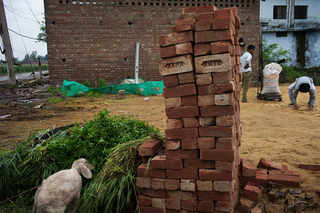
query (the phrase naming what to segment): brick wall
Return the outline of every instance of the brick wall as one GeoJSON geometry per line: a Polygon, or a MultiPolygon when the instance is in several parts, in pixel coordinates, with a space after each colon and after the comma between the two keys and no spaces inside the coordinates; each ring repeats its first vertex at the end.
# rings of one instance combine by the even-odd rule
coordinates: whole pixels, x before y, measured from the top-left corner
{"type": "MultiPolygon", "coordinates": [[[[88,80],[96,87],[99,78],[104,78],[107,82],[115,83],[125,78],[134,76],[135,46],[136,42],[140,42],[140,77],[146,80],[160,80],[159,69],[159,37],[167,33],[184,7],[213,4],[220,8],[225,7],[238,7],[241,20],[241,27],[239,34],[247,44],[251,43],[259,47],[259,0],[160,0],[146,0],[142,1],[134,0],[119,0],[115,1],[105,0],[45,0],[45,10],[48,38],[49,70],[52,84],[62,84],[63,79],[81,82],[88,80]]],[[[254,63],[255,71],[258,65],[258,57],[255,57],[254,63]]]]}

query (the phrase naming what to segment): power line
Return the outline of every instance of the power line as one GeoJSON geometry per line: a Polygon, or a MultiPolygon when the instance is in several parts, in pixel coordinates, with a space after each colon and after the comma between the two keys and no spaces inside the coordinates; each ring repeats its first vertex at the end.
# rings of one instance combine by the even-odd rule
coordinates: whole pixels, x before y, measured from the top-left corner
{"type": "Polygon", "coordinates": [[[40,24],[38,22],[33,19],[29,17],[23,16],[19,14],[18,14],[10,9],[9,8],[6,4],[5,7],[5,9],[11,13],[21,18],[26,19],[33,22],[34,23],[40,24]]]}
{"type": "Polygon", "coordinates": [[[32,9],[28,0],[25,1],[27,2],[25,2],[32,14],[34,18],[39,24],[40,26],[41,24],[41,23],[37,18],[32,9]]]}
{"type": "Polygon", "coordinates": [[[31,37],[26,35],[24,35],[13,30],[9,28],[8,29],[8,30],[22,37],[27,38],[29,39],[38,41],[38,39],[36,38],[31,37]]]}

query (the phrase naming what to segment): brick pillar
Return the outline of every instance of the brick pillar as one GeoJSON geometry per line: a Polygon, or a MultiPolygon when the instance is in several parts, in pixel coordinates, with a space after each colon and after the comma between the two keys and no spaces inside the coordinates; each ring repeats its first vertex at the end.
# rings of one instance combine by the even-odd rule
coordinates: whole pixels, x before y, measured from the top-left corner
{"type": "Polygon", "coordinates": [[[160,70],[165,85],[164,94],[166,105],[167,122],[165,152],[154,157],[151,161],[150,168],[145,164],[140,165],[138,169],[137,185],[139,189],[139,205],[142,213],[207,212],[224,212],[233,213],[238,199],[239,183],[238,177],[239,165],[239,151],[241,132],[240,120],[239,116],[240,110],[239,104],[241,75],[239,65],[240,48],[238,44],[237,34],[239,27],[239,19],[236,8],[222,9],[218,10],[213,6],[184,8],[182,16],[176,21],[176,26],[172,28],[172,32],[160,38],[161,55],[160,70]]]}

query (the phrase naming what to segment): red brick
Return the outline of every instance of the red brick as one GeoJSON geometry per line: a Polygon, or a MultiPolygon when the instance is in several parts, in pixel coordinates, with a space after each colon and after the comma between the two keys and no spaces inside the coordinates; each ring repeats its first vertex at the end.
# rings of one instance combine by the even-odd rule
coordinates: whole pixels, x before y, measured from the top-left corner
{"type": "Polygon", "coordinates": [[[230,81],[229,83],[217,84],[212,85],[198,86],[198,94],[201,95],[218,94],[220,94],[234,91],[234,86],[233,82],[230,81]]]}
{"type": "Polygon", "coordinates": [[[234,27],[233,23],[232,25],[232,20],[227,18],[215,18],[213,21],[212,25],[212,29],[215,30],[224,30],[233,29],[233,31],[235,30],[234,27]]]}
{"type": "Polygon", "coordinates": [[[301,180],[299,176],[293,174],[289,172],[291,171],[273,170],[271,171],[269,171],[268,180],[273,183],[283,185],[281,186],[299,187],[301,180]]]}
{"type": "Polygon", "coordinates": [[[194,179],[181,179],[180,186],[181,191],[192,191],[192,192],[196,191],[196,184],[194,179]]]}
{"type": "Polygon", "coordinates": [[[178,179],[166,179],[165,182],[165,189],[168,190],[179,190],[180,188],[180,183],[178,179]]]}
{"type": "Polygon", "coordinates": [[[199,169],[199,174],[200,180],[205,180],[222,181],[231,181],[232,179],[232,173],[227,172],[223,171],[216,170],[210,169],[199,169]]]}
{"type": "Polygon", "coordinates": [[[211,13],[213,14],[217,9],[215,6],[211,5],[200,5],[202,6],[198,6],[183,8],[183,14],[189,14],[187,13],[196,14],[201,14],[206,13],[204,14],[211,13]]]}
{"type": "MultiPolygon", "coordinates": [[[[205,107],[200,107],[200,115],[204,117],[209,117],[213,116],[217,117],[218,116],[233,115],[234,113],[234,111],[233,106],[203,106],[205,107]]],[[[221,135],[220,137],[222,137],[221,135]]]]}
{"type": "Polygon", "coordinates": [[[181,106],[181,97],[176,97],[174,98],[166,98],[165,100],[166,108],[175,108],[181,106]]]}
{"type": "Polygon", "coordinates": [[[244,189],[244,197],[250,200],[255,201],[259,201],[262,195],[262,190],[259,188],[255,186],[251,185],[246,185],[244,189]]]}
{"type": "Polygon", "coordinates": [[[182,120],[178,119],[168,119],[167,122],[167,129],[178,129],[183,127],[183,125],[182,120]]]}
{"type": "Polygon", "coordinates": [[[152,198],[152,207],[156,208],[165,209],[166,207],[166,200],[161,198],[152,198]]]}
{"type": "Polygon", "coordinates": [[[151,188],[154,190],[164,190],[165,188],[165,180],[167,179],[156,178],[152,178],[151,181],[151,188]]]}
{"type": "Polygon", "coordinates": [[[164,94],[163,92],[164,97],[169,98],[184,96],[196,95],[196,88],[194,84],[185,84],[187,85],[182,85],[174,87],[168,88],[164,88],[164,94]]]}
{"type": "Polygon", "coordinates": [[[171,33],[160,37],[160,46],[163,47],[176,44],[188,42],[193,41],[193,36],[192,32],[183,32],[179,33],[171,33]]]}
{"type": "Polygon", "coordinates": [[[195,27],[195,31],[206,31],[211,29],[212,27],[212,20],[205,19],[207,20],[201,20],[197,22],[196,21],[195,27]]]}
{"type": "Polygon", "coordinates": [[[199,85],[207,85],[212,83],[212,77],[210,73],[205,73],[203,74],[197,74],[196,77],[196,84],[199,85]]]}
{"type": "Polygon", "coordinates": [[[152,204],[151,198],[147,197],[148,196],[139,195],[139,199],[138,202],[140,207],[145,206],[151,206],[152,204]]]}
{"type": "Polygon", "coordinates": [[[223,150],[215,149],[213,150],[200,150],[200,159],[205,160],[214,160],[221,161],[232,162],[234,159],[234,155],[235,155],[234,151],[230,150],[223,150]]]}
{"type": "Polygon", "coordinates": [[[178,118],[195,117],[199,115],[199,111],[198,107],[194,106],[180,106],[182,107],[171,108],[167,108],[166,110],[166,114],[168,118],[173,119],[178,118]]]}
{"type": "Polygon", "coordinates": [[[232,212],[233,206],[233,202],[227,201],[217,201],[215,206],[215,210],[222,212],[232,212]]]}
{"type": "Polygon", "coordinates": [[[202,201],[198,201],[198,211],[203,212],[214,212],[214,203],[213,201],[201,200],[202,201]]]}
{"type": "Polygon", "coordinates": [[[236,15],[237,11],[236,9],[230,8],[222,8],[224,9],[220,9],[215,12],[215,18],[218,19],[232,19],[232,23],[234,23],[235,22],[234,17],[236,15]]]}
{"type": "Polygon", "coordinates": [[[198,149],[198,145],[197,140],[196,138],[184,138],[183,140],[182,138],[181,144],[181,148],[184,150],[193,150],[198,149]]]}
{"type": "Polygon", "coordinates": [[[178,75],[178,79],[180,84],[192,83],[196,80],[194,80],[194,76],[193,72],[188,72],[190,73],[183,73],[178,75]]]}
{"type": "Polygon", "coordinates": [[[167,199],[166,204],[167,208],[170,209],[180,210],[181,208],[181,200],[179,199],[167,199]]]}
{"type": "Polygon", "coordinates": [[[183,209],[191,211],[196,211],[197,209],[197,201],[195,200],[182,200],[181,203],[181,209],[183,209]]]}
{"type": "Polygon", "coordinates": [[[206,117],[202,118],[203,117],[199,118],[199,122],[200,126],[204,127],[211,126],[215,126],[216,124],[215,118],[213,117],[206,117]]]}
{"type": "Polygon", "coordinates": [[[160,75],[164,76],[166,75],[170,75],[184,73],[193,71],[193,60],[191,55],[184,55],[175,57],[171,58],[163,59],[160,61],[159,67],[160,75]]]}
{"type": "Polygon", "coordinates": [[[233,148],[233,138],[229,137],[230,138],[217,138],[216,141],[216,149],[221,149],[232,150],[233,148]]]}
{"type": "Polygon", "coordinates": [[[182,128],[180,129],[169,129],[165,130],[166,138],[167,139],[177,139],[190,138],[194,138],[198,137],[198,129],[196,128],[182,128]]]}
{"type": "Polygon", "coordinates": [[[144,157],[147,156],[151,156],[157,151],[161,148],[161,141],[156,139],[151,138],[146,141],[141,145],[140,144],[139,151],[139,155],[144,157]]]}
{"type": "Polygon", "coordinates": [[[211,126],[207,127],[200,127],[199,130],[199,136],[204,137],[212,137],[210,136],[219,137],[232,137],[233,133],[233,128],[231,127],[212,126],[211,126]]]}
{"type": "Polygon", "coordinates": [[[232,172],[235,167],[235,163],[233,162],[216,161],[215,161],[215,168],[218,170],[230,172],[232,172]]]}
{"type": "Polygon", "coordinates": [[[249,177],[255,177],[257,168],[253,161],[251,160],[246,159],[242,159],[241,162],[242,172],[242,176],[249,177]]]}
{"type": "Polygon", "coordinates": [[[161,58],[165,58],[172,57],[176,56],[176,47],[174,46],[170,46],[168,47],[164,47],[160,48],[160,54],[161,58]]]}
{"type": "Polygon", "coordinates": [[[181,104],[184,106],[197,106],[197,96],[183,96],[185,97],[181,97],[181,104]]]}
{"type": "Polygon", "coordinates": [[[166,170],[154,169],[147,169],[147,165],[146,164],[142,164],[138,167],[137,172],[137,176],[140,177],[144,177],[161,178],[165,178],[166,176],[166,170]]]}
{"type": "Polygon", "coordinates": [[[178,18],[176,21],[176,26],[175,28],[177,32],[185,31],[189,31],[194,29],[194,27],[196,20],[194,18],[188,17],[184,17],[182,18],[178,18]]]}
{"type": "Polygon", "coordinates": [[[305,170],[314,171],[320,171],[320,165],[314,164],[299,164],[298,167],[305,170]]]}
{"type": "Polygon", "coordinates": [[[197,159],[187,159],[185,160],[184,161],[184,167],[187,168],[199,168],[203,169],[208,168],[213,168],[214,166],[214,165],[213,161],[208,161],[197,159]]]}
{"type": "Polygon", "coordinates": [[[211,45],[209,44],[195,44],[194,49],[194,55],[197,56],[206,55],[211,54],[211,45]]]}
{"type": "Polygon", "coordinates": [[[234,122],[234,117],[236,116],[232,115],[227,115],[229,116],[220,116],[216,117],[216,125],[219,126],[229,127],[233,126],[234,122]]]}
{"type": "Polygon", "coordinates": [[[233,33],[229,30],[223,30],[219,31],[207,31],[195,32],[195,43],[202,43],[218,41],[233,41],[232,34],[233,33]]]}
{"type": "Polygon", "coordinates": [[[178,44],[175,46],[176,55],[181,55],[192,54],[193,52],[192,44],[189,41],[188,43],[178,44]]]}
{"type": "Polygon", "coordinates": [[[175,178],[186,178],[184,179],[190,178],[191,180],[191,178],[195,179],[198,178],[198,169],[192,168],[184,168],[180,170],[167,170],[167,177],[170,178],[174,179],[175,178]]]}
{"type": "Polygon", "coordinates": [[[183,118],[183,126],[186,128],[198,127],[199,125],[199,123],[197,119],[195,118],[183,118]]]}
{"type": "Polygon", "coordinates": [[[148,197],[155,198],[165,198],[166,196],[166,191],[162,190],[158,190],[144,189],[140,189],[139,192],[141,194],[148,197]]]}
{"type": "Polygon", "coordinates": [[[271,161],[269,161],[263,158],[261,158],[259,162],[257,167],[259,168],[263,168],[273,170],[287,170],[287,167],[283,165],[281,165],[271,161]]]}
{"type": "Polygon", "coordinates": [[[219,73],[219,72],[212,73],[212,77],[214,85],[215,84],[223,84],[228,83],[233,80],[232,71],[227,71],[229,72],[223,72],[219,73]]]}
{"type": "Polygon", "coordinates": [[[232,105],[234,101],[233,102],[233,97],[232,95],[234,94],[230,93],[225,93],[227,94],[218,94],[214,96],[214,99],[215,105],[222,105],[220,106],[232,105]]]}
{"type": "Polygon", "coordinates": [[[200,149],[201,150],[210,149],[214,149],[215,147],[215,137],[201,137],[199,138],[198,139],[198,145],[200,149]]]}
{"type": "Polygon", "coordinates": [[[219,42],[215,42],[211,43],[211,54],[215,54],[230,53],[231,55],[232,51],[232,44],[230,42],[226,42],[220,41],[219,42]]]}
{"type": "Polygon", "coordinates": [[[178,140],[167,140],[165,143],[167,151],[168,150],[175,150],[180,149],[181,145],[181,142],[178,140]]]}
{"type": "Polygon", "coordinates": [[[165,87],[174,87],[178,85],[179,84],[178,79],[176,74],[172,74],[174,75],[169,75],[163,76],[163,80],[165,87]]]}
{"type": "Polygon", "coordinates": [[[168,158],[167,160],[165,155],[156,155],[151,161],[151,165],[149,166],[153,169],[182,169],[183,167],[182,162],[181,160],[173,159],[169,160],[168,158]]]}
{"type": "Polygon", "coordinates": [[[149,188],[147,189],[151,188],[151,178],[147,177],[136,177],[136,184],[138,188],[149,188]]]}
{"type": "Polygon", "coordinates": [[[211,192],[197,192],[197,193],[199,200],[208,200],[225,201],[230,201],[231,197],[231,195],[227,192],[217,192],[213,191],[211,192]]]}
{"type": "Polygon", "coordinates": [[[150,207],[146,207],[142,206],[144,207],[140,207],[140,212],[143,213],[163,213],[163,209],[159,208],[150,207]]]}
{"type": "Polygon", "coordinates": [[[211,181],[205,181],[197,180],[197,191],[213,191],[213,182],[211,181]]]}
{"type": "Polygon", "coordinates": [[[206,95],[202,96],[198,96],[198,105],[201,106],[208,106],[213,105],[215,104],[214,100],[214,96],[212,95],[206,95]]]}
{"type": "Polygon", "coordinates": [[[174,151],[166,150],[167,159],[195,159],[199,158],[199,154],[198,150],[178,150],[174,151]]]}
{"type": "Polygon", "coordinates": [[[213,187],[215,191],[224,192],[232,192],[233,190],[233,185],[231,181],[214,181],[214,187],[213,187]]]}
{"type": "Polygon", "coordinates": [[[231,70],[232,62],[230,54],[225,53],[225,54],[208,55],[204,56],[195,57],[195,68],[197,73],[204,73],[227,72],[231,70]]]}

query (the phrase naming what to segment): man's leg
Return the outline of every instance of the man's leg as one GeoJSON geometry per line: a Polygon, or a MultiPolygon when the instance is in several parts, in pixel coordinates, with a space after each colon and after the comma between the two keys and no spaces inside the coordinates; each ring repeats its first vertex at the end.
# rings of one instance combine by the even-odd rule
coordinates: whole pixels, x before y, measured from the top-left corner
{"type": "Polygon", "coordinates": [[[243,87],[242,102],[247,102],[247,94],[249,87],[251,75],[251,72],[244,72],[243,74],[242,72],[243,78],[243,87]]]}

